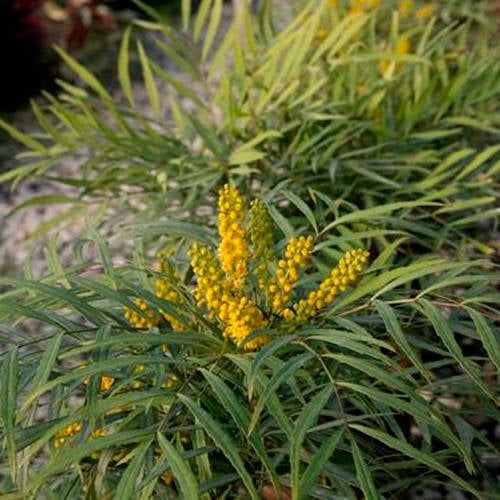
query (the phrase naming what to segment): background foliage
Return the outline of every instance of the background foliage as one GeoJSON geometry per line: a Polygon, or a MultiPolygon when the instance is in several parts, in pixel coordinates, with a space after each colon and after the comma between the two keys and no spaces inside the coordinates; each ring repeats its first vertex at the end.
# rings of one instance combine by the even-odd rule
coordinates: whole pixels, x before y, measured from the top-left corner
{"type": "Polygon", "coordinates": [[[479,498],[494,497],[497,471],[488,460],[496,455],[492,428],[498,417],[498,321],[497,254],[500,58],[480,3],[441,2],[432,18],[399,15],[392,1],[358,16],[347,15],[348,5],[312,1],[283,12],[267,0],[255,14],[244,2],[227,28],[221,0],[204,1],[196,11],[184,0],[181,29],[151,11],[152,21],[138,21],[124,35],[117,66],[122,96],[113,96],[93,74],[61,50],[60,54],[79,80],[61,83],[61,92],[32,105],[43,132],[28,136],[3,122],[2,126],[26,146],[22,165],[0,177],[4,182],[37,176],[78,187],[79,197],[33,198],[29,203],[70,203],[67,219],[84,214],[90,219],[85,236],[74,243],[74,263],[64,268],[53,244],[47,251],[50,273],[42,278],[33,277],[0,279],[6,290],[0,298],[1,332],[6,346],[2,360],[2,430],[4,441],[3,492],[17,496],[146,498],[178,494],[188,498],[256,498],[283,487],[294,498],[356,497],[361,490],[366,498],[403,498],[416,482],[462,489],[479,498]],[[193,240],[214,242],[214,191],[230,178],[245,194],[263,197],[277,226],[278,249],[294,234],[315,233],[314,267],[320,271],[304,278],[301,287],[324,276],[345,250],[360,246],[369,249],[371,263],[357,287],[342,296],[325,317],[290,336],[279,336],[258,353],[244,353],[223,341],[216,326],[207,321],[181,335],[162,327],[154,333],[135,332],[123,319],[123,308],[139,295],[162,309],[172,305],[152,294],[151,252],[169,245],[186,287],[193,281],[185,252],[193,240]],[[118,265],[99,232],[104,226],[133,240],[134,248],[126,265],[118,265]],[[82,159],[77,178],[61,178],[52,174],[58,163],[76,155],[82,159]],[[62,448],[53,448],[54,436],[76,420],[83,422],[83,430],[62,448]],[[140,73],[152,108],[146,115],[137,105],[131,86],[140,73]],[[170,61],[165,67],[148,55],[154,43],[170,61]],[[112,388],[100,391],[102,375],[114,377],[112,388]],[[90,439],[90,432],[103,428],[106,435],[90,439]],[[37,325],[35,335],[25,332],[29,323],[37,325]]]}

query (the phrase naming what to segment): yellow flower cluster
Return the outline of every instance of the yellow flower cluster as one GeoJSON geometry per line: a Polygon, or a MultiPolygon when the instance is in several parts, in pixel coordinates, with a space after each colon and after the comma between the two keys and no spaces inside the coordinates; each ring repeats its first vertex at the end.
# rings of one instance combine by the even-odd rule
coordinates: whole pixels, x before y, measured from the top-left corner
{"type": "MultiPolygon", "coordinates": [[[[234,282],[226,276],[214,252],[202,244],[195,243],[189,252],[193,269],[197,277],[197,284],[194,294],[199,306],[206,305],[211,314],[211,318],[218,318],[224,325],[223,333],[225,337],[230,338],[239,345],[251,331],[264,327],[264,319],[261,312],[254,303],[233,286],[234,282]]],[[[258,337],[245,344],[245,348],[252,349],[268,341],[263,336],[258,337]]]]}
{"type": "Polygon", "coordinates": [[[356,249],[347,252],[327,278],[321,282],[318,288],[310,292],[307,298],[300,301],[290,308],[286,309],[283,313],[284,318],[283,327],[285,330],[305,323],[310,319],[315,316],[327,305],[334,301],[340,291],[345,291],[348,286],[356,282],[366,263],[369,255],[367,251],[362,249],[356,249]]]}
{"type": "MultiPolygon", "coordinates": [[[[169,322],[174,331],[181,331],[186,329],[186,325],[171,314],[161,311],[157,313],[150,308],[143,298],[135,298],[134,304],[144,313],[140,314],[126,306],[124,316],[132,325],[138,329],[145,330],[156,327],[161,322],[162,318],[169,322]]],[[[182,297],[171,283],[175,281],[179,282],[179,276],[177,271],[166,259],[168,252],[164,251],[158,253],[158,270],[163,276],[156,280],[156,297],[167,300],[173,303],[178,303],[182,302],[182,297]]]]}
{"type": "Polygon", "coordinates": [[[287,245],[285,252],[285,258],[278,261],[278,269],[275,278],[271,279],[268,289],[269,302],[273,311],[277,312],[289,301],[291,292],[299,277],[299,270],[305,267],[308,262],[314,243],[312,236],[305,237],[300,235],[300,237],[291,239],[287,245]]]}
{"type": "MultiPolygon", "coordinates": [[[[271,218],[265,204],[259,200],[251,201],[247,231],[243,197],[235,187],[226,185],[219,191],[218,214],[220,241],[218,252],[200,243],[193,244],[188,253],[196,279],[196,285],[192,293],[199,307],[206,307],[208,318],[220,322],[223,335],[245,349],[255,349],[267,343],[272,338],[266,333],[259,333],[245,343],[246,338],[254,332],[278,325],[279,329],[289,331],[316,315],[349,285],[354,283],[367,260],[368,253],[361,249],[349,251],[325,280],[304,299],[293,305],[289,305],[293,290],[299,279],[299,272],[308,265],[314,244],[313,236],[301,236],[292,238],[286,246],[283,257],[276,262],[271,218]],[[247,279],[250,271],[250,261],[253,266],[252,273],[255,279],[247,279]],[[258,286],[253,288],[256,280],[258,286]]],[[[163,275],[156,283],[157,296],[176,303],[184,299],[171,282],[179,278],[172,265],[166,259],[160,262],[159,272],[163,275]]],[[[143,328],[156,325],[159,321],[143,300],[139,299],[137,304],[144,313],[143,317],[128,310],[126,314],[129,320],[143,328]]],[[[162,313],[176,331],[185,327],[169,315],[162,313]]]]}
{"type": "Polygon", "coordinates": [[[206,305],[209,310],[218,313],[223,302],[221,302],[225,287],[229,285],[227,282],[225,274],[217,257],[213,251],[204,245],[195,243],[188,252],[193,270],[197,277],[197,285],[193,294],[197,300],[197,303],[200,307],[206,305]]]}
{"type": "Polygon", "coordinates": [[[80,432],[82,428],[82,424],[79,422],[75,422],[57,432],[56,436],[54,440],[54,447],[60,447],[64,445],[68,438],[80,432]]]}
{"type": "Polygon", "coordinates": [[[242,289],[248,272],[248,263],[250,255],[249,249],[246,242],[244,225],[245,215],[243,198],[237,189],[227,184],[219,191],[219,198],[218,202],[219,210],[219,230],[220,238],[219,255],[222,265],[222,269],[226,273],[227,277],[233,281],[233,286],[237,289],[242,289]]]}
{"type": "Polygon", "coordinates": [[[101,428],[99,428],[92,431],[91,430],[90,437],[92,439],[94,439],[105,436],[106,434],[105,430],[101,428]]]}
{"type": "Polygon", "coordinates": [[[125,317],[135,328],[143,330],[150,329],[158,325],[160,321],[160,316],[150,309],[145,301],[141,298],[136,298],[134,301],[135,305],[144,313],[140,314],[134,310],[130,308],[126,307],[124,312],[125,317]]]}
{"type": "MultiPolygon", "coordinates": [[[[81,432],[82,428],[81,422],[75,422],[57,432],[56,436],[54,440],[54,445],[57,449],[62,446],[66,443],[69,438],[81,432]]],[[[92,431],[89,436],[90,439],[93,439],[104,436],[106,434],[104,429],[100,428],[92,431]]],[[[96,458],[94,454],[92,458],[96,458]]]]}
{"type": "MultiPolygon", "coordinates": [[[[173,281],[179,281],[179,276],[177,270],[164,257],[166,256],[166,252],[159,252],[158,255],[159,260],[158,265],[158,271],[167,277],[167,279],[163,278],[163,277],[156,280],[156,297],[167,300],[173,303],[180,303],[182,299],[181,296],[171,283],[173,281]]],[[[181,331],[185,329],[185,325],[171,314],[161,311],[162,315],[166,321],[168,321],[174,331],[181,331]]]]}
{"type": "MultiPolygon", "coordinates": [[[[109,390],[112,386],[114,383],[114,378],[110,376],[106,375],[105,375],[100,378],[99,389],[104,392],[109,390]]],[[[86,377],[84,380],[84,385],[88,385],[90,381],[90,377],[86,377]]]]}
{"type": "MultiPolygon", "coordinates": [[[[237,345],[241,346],[245,338],[253,331],[264,328],[267,324],[263,314],[259,308],[247,296],[231,297],[228,296],[226,301],[224,301],[220,310],[219,317],[226,325],[224,332],[224,336],[232,339],[237,345]]],[[[257,348],[269,342],[271,336],[264,334],[255,337],[244,344],[244,348],[252,350],[257,348]]]]}
{"type": "Polygon", "coordinates": [[[258,280],[259,289],[264,290],[268,285],[270,274],[269,265],[275,259],[274,248],[274,243],[272,231],[273,227],[271,218],[264,202],[258,199],[254,199],[251,203],[249,227],[250,231],[250,236],[253,249],[252,259],[256,265],[254,272],[258,280]]]}

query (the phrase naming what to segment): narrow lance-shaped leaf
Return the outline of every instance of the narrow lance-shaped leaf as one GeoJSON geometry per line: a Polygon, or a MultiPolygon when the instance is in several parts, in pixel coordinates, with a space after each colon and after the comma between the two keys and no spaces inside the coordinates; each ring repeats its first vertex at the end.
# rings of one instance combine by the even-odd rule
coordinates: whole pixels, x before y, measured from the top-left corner
{"type": "Polygon", "coordinates": [[[469,483],[442,465],[433,457],[431,453],[421,451],[413,447],[407,443],[384,432],[372,428],[357,424],[350,424],[350,428],[357,430],[412,458],[427,465],[433,469],[438,471],[447,476],[465,490],[470,492],[479,499],[481,496],[469,483]]]}
{"type": "Polygon", "coordinates": [[[16,481],[17,471],[16,449],[15,436],[15,417],[17,396],[18,384],[18,366],[17,347],[12,347],[2,363],[1,384],[2,397],[0,399],[0,414],[3,424],[9,460],[11,478],[14,483],[16,481]]]}
{"type": "Polygon", "coordinates": [[[144,462],[145,456],[151,444],[151,441],[141,443],[141,444],[134,449],[132,459],[123,473],[115,491],[114,500],[127,500],[136,498],[138,492],[136,488],[136,482],[142,469],[144,466],[144,462]]]}
{"type": "Polygon", "coordinates": [[[198,485],[194,474],[190,466],[188,461],[183,459],[173,444],[172,444],[165,438],[163,434],[158,433],[157,436],[160,446],[166,454],[168,461],[175,479],[183,495],[186,500],[198,500],[198,485]]]}
{"type": "Polygon", "coordinates": [[[236,470],[241,478],[248,491],[252,500],[258,500],[259,497],[256,490],[251,477],[247,470],[243,461],[238,452],[237,446],[232,439],[221,427],[218,422],[211,417],[209,413],[204,410],[190,398],[179,393],[178,397],[187,407],[200,423],[206,432],[214,441],[236,470]]]}
{"type": "Polygon", "coordinates": [[[257,424],[260,414],[269,398],[274,394],[276,390],[283,382],[287,380],[305,363],[313,356],[309,353],[305,353],[296,356],[287,361],[280,369],[276,371],[265,388],[256,405],[253,413],[248,431],[250,435],[257,424]]]}
{"type": "Polygon", "coordinates": [[[129,71],[129,50],[131,31],[130,25],[125,31],[123,36],[118,59],[118,78],[124,94],[128,100],[132,109],[135,105],[129,71]]]}
{"type": "Polygon", "coordinates": [[[402,330],[397,317],[392,308],[384,302],[377,300],[373,303],[382,319],[388,332],[404,353],[418,369],[426,379],[430,383],[434,378],[433,374],[427,369],[416,354],[407,340],[402,330]]]}
{"type": "Polygon", "coordinates": [[[418,302],[422,308],[424,313],[430,320],[435,330],[450,353],[457,362],[476,384],[481,391],[495,402],[495,396],[480,376],[478,368],[474,365],[472,361],[465,357],[448,323],[440,312],[435,306],[425,299],[420,299],[418,302]]]}
{"type": "MultiPolygon", "coordinates": [[[[243,433],[247,432],[250,421],[250,415],[248,410],[240,404],[234,393],[218,376],[207,370],[203,369],[201,371],[203,375],[207,380],[211,386],[213,391],[223,406],[231,415],[233,419],[243,433]]],[[[279,488],[279,479],[264,446],[260,437],[254,432],[249,438],[250,443],[261,460],[270,475],[275,488],[279,488]]]]}
{"type": "Polygon", "coordinates": [[[292,435],[290,446],[291,483],[292,487],[292,500],[299,500],[300,478],[300,469],[302,445],[307,433],[318,417],[319,414],[329,399],[332,393],[332,387],[329,385],[321,391],[304,407],[297,420],[292,435]]]}
{"type": "Polygon", "coordinates": [[[375,485],[370,469],[366,463],[359,447],[354,438],[351,438],[351,447],[356,471],[356,475],[359,481],[362,490],[367,500],[376,500],[380,498],[380,496],[375,485]]]}
{"type": "Polygon", "coordinates": [[[210,19],[208,27],[205,35],[204,40],[202,51],[202,59],[206,60],[209,51],[215,38],[220,25],[221,16],[222,12],[222,0],[214,0],[214,4],[210,14],[210,19]]]}
{"type": "Polygon", "coordinates": [[[158,90],[153,76],[149,60],[147,56],[141,43],[139,41],[137,45],[142,68],[144,82],[145,84],[151,106],[158,117],[161,112],[161,108],[158,90]]]}
{"type": "Polygon", "coordinates": [[[323,443],[319,449],[311,457],[310,462],[300,480],[298,496],[299,499],[307,499],[313,486],[324,467],[327,462],[331,457],[344,435],[344,428],[339,428],[331,433],[331,434],[323,443]]]}
{"type": "Polygon", "coordinates": [[[490,327],[485,317],[475,310],[467,307],[467,311],[471,317],[483,344],[488,355],[499,371],[500,371],[500,346],[499,339],[495,336],[494,332],[490,327]]]}

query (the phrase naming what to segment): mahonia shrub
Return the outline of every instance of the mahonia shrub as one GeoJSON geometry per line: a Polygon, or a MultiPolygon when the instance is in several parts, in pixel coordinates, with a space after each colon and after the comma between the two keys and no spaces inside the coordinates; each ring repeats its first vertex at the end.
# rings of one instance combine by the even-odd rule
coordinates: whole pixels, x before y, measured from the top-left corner
{"type": "MultiPolygon", "coordinates": [[[[247,341],[247,337],[255,331],[271,328],[290,333],[316,316],[335,299],[338,293],[355,283],[367,260],[368,252],[362,249],[349,250],[317,288],[310,291],[305,298],[293,303],[290,297],[299,278],[299,272],[307,266],[314,244],[313,235],[292,238],[286,245],[283,258],[277,260],[275,256],[271,218],[264,203],[257,199],[252,201],[248,226],[245,224],[247,217],[244,200],[237,188],[226,184],[219,192],[218,209],[218,226],[220,241],[217,251],[199,243],[195,243],[189,251],[190,263],[196,277],[196,286],[192,293],[198,306],[206,306],[209,318],[220,321],[223,336],[248,349],[254,349],[269,342],[271,338],[268,334],[258,335],[247,341]]],[[[128,308],[125,313],[126,318],[139,329],[156,328],[164,319],[174,331],[180,331],[190,326],[190,320],[180,321],[170,314],[153,311],[142,297],[135,300],[136,310],[128,308]]],[[[174,304],[186,299],[175,290],[180,286],[178,279],[176,285],[168,282],[178,276],[170,266],[168,277],[160,277],[156,283],[156,293],[158,298],[166,298],[174,304]]],[[[159,273],[165,272],[167,264],[160,260],[159,273]]]]}
{"type": "MultiPolygon", "coordinates": [[[[10,345],[2,358],[1,382],[5,395],[0,413],[4,445],[1,493],[29,497],[204,498],[330,498],[333,493],[347,498],[407,495],[415,484],[446,484],[480,498],[493,487],[480,459],[495,449],[487,434],[472,425],[478,416],[495,415],[498,399],[494,378],[499,361],[489,311],[489,298],[477,295],[494,277],[487,261],[457,261],[431,254],[422,259],[393,260],[395,249],[403,243],[399,235],[383,229],[356,228],[354,215],[333,218],[321,231],[318,221],[326,216],[291,197],[308,216],[295,219],[296,231],[269,200],[246,201],[234,184],[222,186],[214,213],[218,232],[187,225],[185,234],[157,254],[158,266],[150,270],[139,242],[132,265],[114,266],[104,239],[89,225],[86,238],[75,245],[75,263],[66,269],[50,249],[50,274],[41,278],[1,278],[0,315],[10,345]],[[474,342],[473,354],[465,350],[454,331],[466,332],[474,342]],[[92,244],[101,256],[97,261],[84,252],[92,244]],[[34,324],[39,333],[29,338],[24,330],[34,324]],[[457,286],[461,287],[463,299],[457,299],[457,286]]],[[[323,197],[326,206],[335,214],[335,203],[323,197]]]]}

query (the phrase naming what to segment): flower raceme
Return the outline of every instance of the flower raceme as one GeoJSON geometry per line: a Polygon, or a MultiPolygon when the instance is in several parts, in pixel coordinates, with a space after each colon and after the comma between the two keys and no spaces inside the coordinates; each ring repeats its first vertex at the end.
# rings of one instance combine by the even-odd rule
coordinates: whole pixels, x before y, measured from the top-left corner
{"type": "MultiPolygon", "coordinates": [[[[207,319],[219,323],[223,336],[243,348],[253,350],[269,342],[271,336],[259,330],[273,329],[284,332],[292,331],[320,314],[338,295],[356,282],[368,259],[368,252],[362,248],[349,250],[325,279],[303,299],[293,302],[296,286],[309,263],[315,240],[312,235],[291,238],[285,248],[283,258],[275,259],[272,221],[265,203],[260,200],[253,200],[247,217],[244,200],[235,186],[225,185],[219,192],[218,209],[218,228],[220,239],[218,248],[214,249],[198,242],[194,243],[188,252],[192,269],[196,278],[195,286],[190,292],[198,307],[206,308],[207,319]]],[[[163,312],[154,312],[143,299],[138,298],[135,303],[141,314],[127,307],[125,316],[138,329],[149,329],[161,325],[162,318],[169,323],[174,331],[185,330],[189,325],[196,326],[196,320],[192,319],[184,323],[163,312]]],[[[156,284],[156,295],[176,305],[184,301],[176,287],[172,286],[172,280],[180,283],[179,274],[167,260],[161,260],[159,268],[160,276],[156,284]]]]}
{"type": "Polygon", "coordinates": [[[232,280],[235,288],[242,289],[248,272],[249,249],[245,237],[246,232],[244,226],[245,214],[243,208],[243,198],[237,189],[226,184],[220,191],[218,204],[219,208],[219,233],[220,237],[219,254],[223,270],[226,274],[228,280],[232,280]]]}
{"type": "Polygon", "coordinates": [[[322,281],[317,289],[310,292],[306,299],[301,300],[293,306],[283,311],[283,315],[285,319],[282,326],[283,330],[292,330],[298,326],[304,324],[313,317],[319,314],[324,307],[332,303],[340,291],[345,291],[348,286],[354,284],[367,261],[369,255],[367,251],[362,249],[356,249],[347,252],[330,274],[326,279],[322,281]]]}

